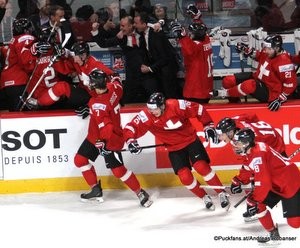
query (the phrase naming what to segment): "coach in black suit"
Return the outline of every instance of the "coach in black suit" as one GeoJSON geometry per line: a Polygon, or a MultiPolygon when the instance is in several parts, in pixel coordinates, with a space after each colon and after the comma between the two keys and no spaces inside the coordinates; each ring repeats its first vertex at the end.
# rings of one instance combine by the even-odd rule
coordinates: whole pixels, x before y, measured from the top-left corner
{"type": "Polygon", "coordinates": [[[177,78],[178,64],[175,55],[175,51],[165,35],[162,31],[156,32],[151,28],[146,25],[149,21],[149,16],[145,13],[139,13],[134,18],[134,24],[136,29],[140,34],[140,44],[144,47],[145,55],[144,63],[141,67],[141,72],[145,74],[155,74],[159,80],[159,84],[167,99],[168,98],[180,98],[180,90],[177,82],[177,78]]]}
{"type": "Polygon", "coordinates": [[[71,49],[73,45],[76,41],[76,39],[72,31],[71,26],[68,20],[65,20],[64,16],[65,14],[64,8],[58,5],[52,5],[50,6],[49,15],[49,22],[43,25],[44,26],[49,26],[53,27],[56,22],[57,40],[62,43],[64,42],[66,37],[65,34],[67,33],[71,33],[71,36],[65,46],[65,48],[70,49],[71,49]]]}
{"type": "Polygon", "coordinates": [[[116,36],[110,38],[106,38],[102,36],[93,36],[93,41],[97,42],[98,45],[102,47],[107,47],[120,46],[125,57],[126,62],[125,65],[126,75],[126,79],[124,83],[124,92],[123,101],[124,103],[141,102],[145,102],[151,94],[160,90],[158,86],[158,81],[155,73],[142,73],[141,66],[146,63],[145,49],[141,45],[139,39],[140,35],[134,31],[133,20],[131,16],[124,16],[120,21],[120,30],[116,36]]]}

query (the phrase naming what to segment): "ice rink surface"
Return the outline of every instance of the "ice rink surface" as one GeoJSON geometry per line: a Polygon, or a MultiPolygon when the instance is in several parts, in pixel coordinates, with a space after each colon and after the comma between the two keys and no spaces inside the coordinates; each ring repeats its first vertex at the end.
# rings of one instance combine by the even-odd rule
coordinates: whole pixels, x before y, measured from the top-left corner
{"type": "Polygon", "coordinates": [[[45,193],[31,194],[0,195],[0,248],[62,248],[66,247],[71,248],[83,247],[126,248],[186,248],[190,247],[207,248],[223,247],[221,248],[262,247],[295,248],[300,246],[300,230],[290,228],[282,216],[281,203],[272,210],[273,219],[279,226],[280,235],[293,241],[281,241],[279,245],[259,245],[254,239],[258,236],[267,235],[258,222],[247,224],[243,222],[242,214],[245,210],[245,202],[235,209],[233,205],[241,199],[243,194],[231,196],[231,209],[227,212],[220,207],[219,200],[215,194],[213,198],[216,207],[216,211],[207,211],[202,200],[196,197],[182,186],[177,188],[147,189],[148,193],[152,195],[154,202],[150,208],[140,207],[137,197],[130,190],[104,190],[104,203],[83,203],[79,199],[80,192],[45,193]]]}

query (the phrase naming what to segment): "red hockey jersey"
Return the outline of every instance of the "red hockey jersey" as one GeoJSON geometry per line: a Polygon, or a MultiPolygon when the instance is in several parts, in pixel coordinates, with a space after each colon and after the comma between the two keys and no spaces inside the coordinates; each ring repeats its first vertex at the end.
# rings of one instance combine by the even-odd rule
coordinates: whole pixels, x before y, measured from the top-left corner
{"type": "Polygon", "coordinates": [[[212,47],[209,36],[207,34],[204,41],[194,41],[186,36],[179,40],[183,57],[184,62],[185,74],[185,81],[183,89],[183,96],[186,98],[191,98],[206,99],[212,97],[208,94],[213,90],[213,72],[212,55],[213,57],[212,47]]]}
{"type": "Polygon", "coordinates": [[[205,126],[209,125],[213,123],[211,117],[204,107],[200,104],[183,100],[168,99],[165,105],[165,109],[163,113],[160,117],[156,117],[149,112],[147,108],[143,110],[129,123],[124,128],[124,135],[126,141],[131,138],[135,139],[141,137],[148,131],[149,131],[163,143],[169,151],[174,151],[182,149],[194,141],[197,137],[195,129],[190,122],[189,118],[196,118],[205,126]]]}
{"type": "Polygon", "coordinates": [[[23,54],[27,51],[29,51],[30,46],[34,43],[35,39],[32,35],[23,34],[14,37],[11,41],[6,52],[5,64],[3,69],[1,73],[1,81],[0,79],[1,88],[11,86],[17,86],[26,84],[30,75],[26,69],[28,65],[35,61],[29,61],[24,58],[23,54]]]}
{"type": "Polygon", "coordinates": [[[117,81],[111,83],[107,83],[108,92],[96,96],[91,98],[89,102],[90,114],[90,122],[88,132],[88,140],[94,144],[97,140],[105,141],[107,149],[112,150],[121,150],[124,144],[123,131],[121,126],[120,107],[119,102],[123,94],[123,90],[121,84],[117,81]]]}
{"type": "Polygon", "coordinates": [[[272,101],[277,98],[281,93],[285,93],[287,95],[291,94],[295,89],[297,85],[297,79],[295,69],[290,57],[288,53],[284,52],[278,55],[274,58],[270,59],[264,51],[257,51],[256,55],[256,59],[259,63],[257,69],[253,74],[253,77],[257,80],[261,81],[268,87],[269,91],[269,101],[272,101]]]}
{"type": "Polygon", "coordinates": [[[246,154],[246,162],[244,166],[247,169],[251,170],[254,176],[254,185],[255,185],[252,196],[253,200],[259,202],[263,202],[266,198],[269,191],[271,191],[285,198],[290,198],[295,195],[298,191],[300,187],[300,173],[298,167],[266,144],[262,142],[257,142],[255,147],[251,148],[250,154],[246,154]]]}
{"type": "Polygon", "coordinates": [[[237,128],[241,129],[246,128],[250,128],[255,134],[255,140],[259,142],[263,142],[267,144],[273,148],[275,150],[280,153],[286,152],[285,151],[285,144],[282,137],[277,131],[275,128],[274,128],[269,124],[261,120],[260,121],[256,115],[257,114],[243,114],[243,115],[232,117],[236,124],[237,128]]]}

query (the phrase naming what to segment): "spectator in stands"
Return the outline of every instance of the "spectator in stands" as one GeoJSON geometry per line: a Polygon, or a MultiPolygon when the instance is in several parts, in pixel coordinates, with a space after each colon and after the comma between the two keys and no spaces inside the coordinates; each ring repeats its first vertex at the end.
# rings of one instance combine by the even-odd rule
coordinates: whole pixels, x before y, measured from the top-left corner
{"type": "Polygon", "coordinates": [[[90,192],[81,194],[81,200],[85,202],[90,201],[95,201],[103,202],[101,182],[97,182],[97,175],[94,167],[90,161],[95,161],[99,154],[104,157],[106,167],[111,170],[112,174],[119,179],[132,191],[136,194],[140,202],[143,207],[150,207],[152,203],[148,193],[142,189],[139,182],[134,173],[125,167],[122,156],[120,151],[124,144],[123,131],[121,126],[120,107],[119,103],[123,93],[122,84],[117,78],[110,80],[103,71],[96,69],[89,74],[89,81],[88,86],[93,92],[94,97],[89,100],[90,116],[88,133],[85,139],[79,148],[74,158],[75,165],[80,169],[85,180],[91,188],[90,192]]]}
{"type": "Polygon", "coordinates": [[[164,93],[166,98],[179,98],[181,94],[181,91],[178,84],[177,79],[178,64],[175,56],[173,48],[167,38],[162,31],[156,32],[152,29],[148,27],[149,19],[148,14],[144,12],[139,14],[134,17],[134,21],[135,29],[139,32],[140,36],[140,45],[144,50],[145,56],[144,63],[141,67],[141,72],[145,74],[153,74],[157,77],[159,86],[164,93]]]}
{"type": "Polygon", "coordinates": [[[101,8],[95,12],[98,16],[98,22],[93,23],[92,26],[92,41],[95,41],[100,47],[104,47],[105,48],[110,46],[106,44],[107,39],[111,38],[116,36],[116,35],[119,31],[119,26],[116,25],[112,20],[113,15],[111,10],[109,8],[105,7],[106,8],[101,8]]]}
{"type": "Polygon", "coordinates": [[[253,26],[257,28],[262,27],[263,27],[264,31],[270,32],[274,32],[283,31],[285,27],[285,20],[283,15],[279,7],[275,4],[273,0],[257,0],[258,5],[254,11],[256,19],[255,20],[256,23],[253,26]]]}
{"type": "Polygon", "coordinates": [[[290,17],[290,22],[286,23],[285,28],[288,29],[293,29],[300,28],[300,0],[295,0],[295,8],[290,17]]]}
{"type": "Polygon", "coordinates": [[[34,31],[36,36],[38,36],[42,26],[46,25],[49,21],[49,17],[50,7],[49,5],[45,5],[41,7],[39,13],[32,15],[29,18],[32,23],[34,27],[34,31]]]}
{"type": "Polygon", "coordinates": [[[0,22],[1,22],[5,14],[6,10],[6,6],[8,2],[8,0],[0,0],[0,22]]]}
{"type": "Polygon", "coordinates": [[[150,0],[136,0],[132,6],[131,7],[130,12],[129,14],[134,18],[136,14],[143,12],[147,13],[148,15],[152,15],[153,11],[153,7],[150,0]]]}
{"type": "Polygon", "coordinates": [[[255,50],[243,43],[238,43],[237,48],[238,52],[243,52],[246,57],[250,56],[258,62],[257,70],[252,73],[238,73],[234,75],[225,76],[222,82],[224,89],[215,91],[211,94],[215,96],[226,97],[240,97],[250,94],[261,102],[268,103],[268,109],[271,111],[278,111],[280,107],[294,91],[297,85],[297,79],[295,69],[289,54],[283,50],[283,44],[282,37],[276,34],[267,36],[263,43],[263,50],[261,51],[255,50]]]}
{"type": "Polygon", "coordinates": [[[37,4],[37,0],[18,0],[19,11],[16,16],[16,19],[24,18],[28,18],[32,15],[37,14],[39,13],[39,9],[37,4]]]}
{"type": "Polygon", "coordinates": [[[12,15],[13,11],[12,8],[12,4],[6,0],[0,0],[0,43],[6,43],[10,42],[10,41],[13,36],[12,30],[12,26],[14,19],[12,15]]]}
{"type": "Polygon", "coordinates": [[[92,24],[91,17],[93,17],[94,13],[94,8],[90,5],[84,5],[77,9],[77,10],[75,14],[76,19],[72,20],[71,24],[72,30],[75,36],[77,41],[82,41],[86,42],[92,40],[92,33],[91,35],[92,28],[92,24]]]}
{"type": "Polygon", "coordinates": [[[167,38],[174,38],[173,34],[171,31],[171,22],[174,20],[169,19],[167,15],[167,7],[161,4],[155,4],[153,8],[153,15],[155,19],[156,22],[160,21],[161,22],[162,26],[163,27],[161,27],[163,31],[167,38]],[[161,21],[162,19],[163,21],[162,23],[161,21]]]}
{"type": "Polygon", "coordinates": [[[68,21],[73,15],[72,9],[71,7],[67,2],[66,0],[45,0],[48,1],[48,5],[58,5],[62,7],[63,7],[65,13],[64,16],[68,21]]]}

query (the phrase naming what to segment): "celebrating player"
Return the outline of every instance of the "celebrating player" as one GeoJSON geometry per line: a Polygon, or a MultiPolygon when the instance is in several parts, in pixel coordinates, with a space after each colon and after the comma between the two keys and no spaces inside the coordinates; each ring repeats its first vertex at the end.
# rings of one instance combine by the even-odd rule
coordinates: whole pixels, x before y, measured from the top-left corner
{"type": "Polygon", "coordinates": [[[103,156],[105,161],[106,167],[111,170],[114,176],[124,182],[132,191],[136,193],[142,206],[149,207],[152,203],[147,192],[142,189],[134,173],[126,168],[124,165],[120,150],[124,144],[123,133],[120,121],[120,106],[119,102],[123,93],[123,89],[120,80],[108,81],[108,77],[103,71],[96,69],[90,73],[89,87],[91,91],[95,91],[96,95],[90,99],[89,103],[90,113],[89,127],[87,136],[81,145],[74,159],[74,163],[81,171],[84,178],[91,188],[91,192],[81,194],[81,198],[83,201],[94,200],[102,201],[102,190],[100,181],[97,183],[97,177],[94,166],[88,160],[95,161],[99,154],[103,156]]]}
{"type": "MultiPolygon", "coordinates": [[[[130,122],[124,128],[124,135],[129,149],[132,154],[139,154],[141,149],[136,139],[142,136],[149,131],[165,144],[174,171],[182,183],[193,193],[204,200],[205,205],[207,209],[214,210],[215,207],[211,199],[201,187],[200,189],[200,184],[191,172],[192,167],[201,175],[208,184],[215,185],[222,185],[218,177],[209,165],[210,159],[203,145],[197,136],[194,128],[190,122],[189,118],[197,118],[203,124],[207,141],[210,137],[213,141],[217,142],[217,138],[211,117],[203,106],[197,103],[183,100],[170,99],[166,100],[162,93],[153,93],[147,102],[147,107],[143,110],[130,122]]],[[[227,209],[230,207],[230,202],[227,194],[221,190],[216,190],[219,194],[221,207],[227,209]]]]}

